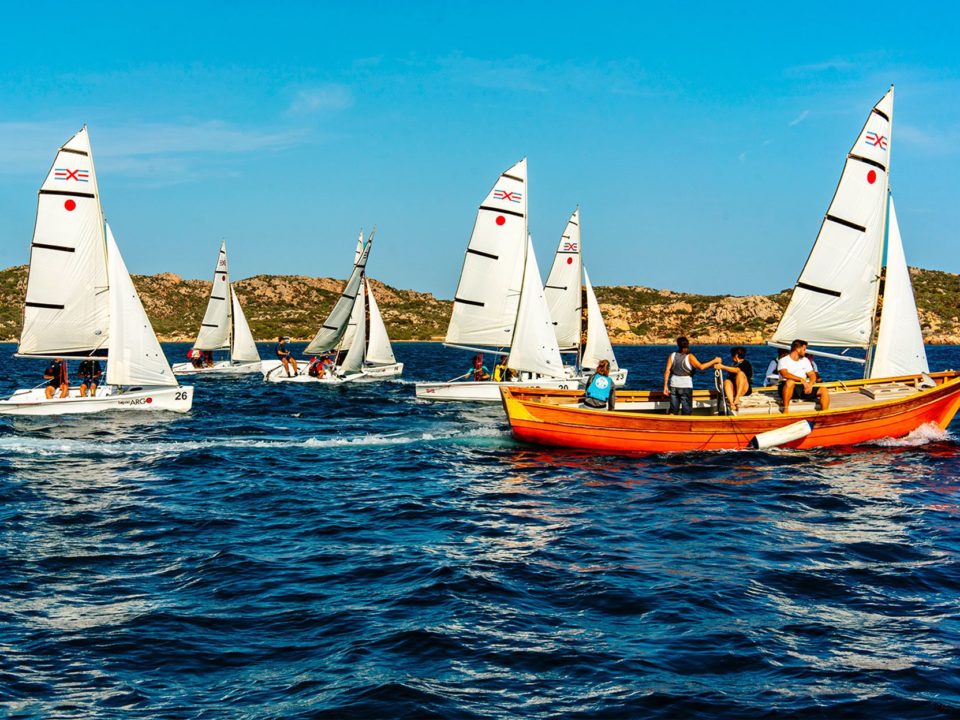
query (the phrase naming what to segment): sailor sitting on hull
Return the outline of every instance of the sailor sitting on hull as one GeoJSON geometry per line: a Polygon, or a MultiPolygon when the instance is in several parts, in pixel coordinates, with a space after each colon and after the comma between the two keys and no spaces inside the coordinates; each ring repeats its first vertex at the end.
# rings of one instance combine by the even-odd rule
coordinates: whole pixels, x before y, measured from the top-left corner
{"type": "Polygon", "coordinates": [[[275,347],[275,353],[280,360],[285,371],[288,377],[293,377],[299,373],[298,365],[296,360],[287,348],[286,343],[290,337],[280,336],[275,347]],[[292,373],[289,367],[292,365],[292,373]]]}
{"type": "Polygon", "coordinates": [[[588,407],[600,409],[605,407],[609,410],[614,410],[616,401],[614,383],[609,376],[609,360],[603,359],[598,362],[596,373],[592,376],[585,389],[583,404],[588,407]]]}
{"type": "Polygon", "coordinates": [[[815,386],[817,374],[806,355],[807,342],[796,338],[791,344],[791,349],[789,353],[778,361],[778,366],[782,381],[779,389],[783,407],[783,414],[789,413],[790,400],[814,401],[819,400],[821,410],[828,410],[830,402],[829,394],[826,388],[822,386],[815,386]]]}
{"type": "Polygon", "coordinates": [[[102,374],[101,364],[98,360],[90,359],[86,359],[81,362],[78,369],[78,375],[81,381],[80,392],[80,397],[95,397],[97,388],[102,374]]]}
{"type": "Polygon", "coordinates": [[[55,358],[48,367],[43,375],[43,379],[48,380],[48,384],[45,390],[45,395],[48,400],[53,398],[56,391],[60,391],[59,399],[66,398],[69,391],[69,384],[67,372],[67,364],[60,358],[55,358]]]}

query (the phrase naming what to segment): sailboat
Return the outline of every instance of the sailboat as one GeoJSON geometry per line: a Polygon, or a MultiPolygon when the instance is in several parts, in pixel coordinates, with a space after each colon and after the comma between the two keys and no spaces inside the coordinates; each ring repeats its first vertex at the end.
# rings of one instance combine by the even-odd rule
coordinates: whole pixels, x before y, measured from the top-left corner
{"type": "Polygon", "coordinates": [[[208,366],[195,366],[192,362],[178,363],[173,366],[174,374],[235,375],[260,371],[260,359],[256,344],[229,276],[225,241],[222,241],[214,274],[213,283],[208,303],[196,341],[190,353],[228,351],[228,357],[214,362],[208,366]]]}
{"type": "Polygon", "coordinates": [[[287,376],[279,360],[262,361],[261,368],[265,380],[276,382],[318,382],[328,384],[338,384],[346,382],[367,382],[394,378],[402,375],[403,363],[397,362],[375,297],[365,272],[375,232],[375,228],[364,244],[361,230],[355,251],[353,271],[338,301],[313,340],[304,351],[305,356],[313,356],[333,352],[333,366],[319,375],[310,373],[311,360],[305,359],[299,363],[297,375],[287,376]]]}
{"type": "Polygon", "coordinates": [[[528,187],[526,158],[502,173],[479,207],[473,231],[467,248],[445,340],[447,346],[482,352],[509,353],[508,366],[520,376],[516,379],[503,382],[456,379],[446,382],[416,383],[416,396],[420,399],[500,402],[500,387],[518,386],[568,388],[576,386],[576,381],[566,378],[527,224],[528,187]]]}
{"type": "Polygon", "coordinates": [[[581,382],[586,382],[601,359],[607,359],[610,365],[609,376],[619,388],[626,383],[628,370],[619,368],[593,287],[582,261],[581,228],[580,207],[574,210],[568,221],[559,243],[551,270],[544,288],[560,352],[576,354],[576,366],[566,368],[567,374],[581,382]],[[583,327],[583,303],[586,299],[586,328],[583,327]]]}
{"type": "Polygon", "coordinates": [[[0,401],[0,414],[49,415],[98,412],[108,410],[167,410],[184,413],[192,407],[193,387],[179,385],[164,355],[120,253],[110,226],[104,220],[88,132],[85,126],[61,147],[39,191],[37,217],[32,243],[21,336],[16,356],[30,358],[107,361],[105,375],[94,396],[82,397],[76,382],[66,397],[46,398],[44,386],[18,390],[9,398],[0,401]]]}
{"type": "MultiPolygon", "coordinates": [[[[780,406],[776,388],[758,388],[744,400],[736,416],[713,416],[718,400],[716,392],[694,392],[695,415],[683,417],[664,415],[668,399],[658,392],[618,392],[616,411],[604,413],[581,408],[578,393],[548,393],[544,391],[503,391],[504,404],[515,438],[536,443],[608,452],[650,452],[783,446],[801,448],[846,445],[905,435],[929,422],[945,429],[960,408],[960,373],[953,371],[930,373],[888,177],[894,94],[892,85],[869,115],[845,161],[843,172],[813,247],[770,344],[782,346],[799,337],[815,347],[860,349],[853,361],[864,364],[864,379],[825,384],[830,394],[829,410],[818,410],[814,404],[792,401],[786,414],[780,406]]],[[[852,359],[845,352],[819,354],[844,360],[852,359]]]]}

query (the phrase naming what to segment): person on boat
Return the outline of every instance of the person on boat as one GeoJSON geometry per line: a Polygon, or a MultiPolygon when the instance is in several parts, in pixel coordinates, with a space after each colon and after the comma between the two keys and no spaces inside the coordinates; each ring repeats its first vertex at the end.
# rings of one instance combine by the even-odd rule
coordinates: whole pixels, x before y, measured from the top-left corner
{"type": "Polygon", "coordinates": [[[685,336],[677,337],[677,350],[668,357],[664,373],[663,392],[670,400],[670,414],[692,415],[693,374],[695,370],[704,370],[718,365],[722,359],[718,356],[706,363],[702,363],[690,352],[689,341],[685,336]]]}
{"type": "Polygon", "coordinates": [[[494,368],[493,375],[493,382],[502,382],[510,380],[512,376],[512,372],[508,367],[508,356],[502,355],[494,368]]]}
{"type": "Polygon", "coordinates": [[[188,351],[187,356],[191,363],[194,368],[198,369],[203,367],[203,353],[199,350],[195,348],[192,348],[188,351]]]}
{"type": "Polygon", "coordinates": [[[325,376],[326,372],[323,364],[320,359],[316,357],[312,357],[307,368],[307,372],[310,377],[321,378],[325,376]]]}
{"type": "Polygon", "coordinates": [[[280,360],[285,371],[288,377],[293,377],[299,373],[298,365],[296,360],[287,348],[286,343],[290,338],[285,336],[279,336],[275,349],[275,353],[280,360]],[[290,369],[291,365],[293,369],[292,374],[290,369]]]}
{"type": "Polygon", "coordinates": [[[202,354],[202,358],[203,366],[209,368],[214,366],[213,351],[204,351],[202,354]]]}
{"type": "Polygon", "coordinates": [[[781,378],[780,391],[784,414],[789,413],[789,404],[791,400],[814,401],[819,401],[821,410],[828,410],[830,401],[828,390],[823,386],[814,385],[817,376],[806,353],[807,342],[796,338],[791,344],[791,349],[789,353],[779,360],[778,367],[781,378]]]}
{"type": "Polygon", "coordinates": [[[473,367],[467,374],[470,379],[474,381],[488,381],[491,377],[489,370],[483,363],[483,355],[479,353],[474,357],[473,367]]]}
{"type": "Polygon", "coordinates": [[[321,362],[324,372],[332,374],[334,371],[336,366],[334,361],[335,353],[330,352],[323,355],[321,362]]]}
{"type": "Polygon", "coordinates": [[[780,384],[781,378],[778,367],[779,360],[788,354],[789,350],[781,347],[778,351],[777,358],[771,360],[766,369],[764,381],[766,386],[777,386],[780,384]]]}
{"type": "Polygon", "coordinates": [[[809,355],[805,355],[806,359],[810,362],[812,368],[815,374],[815,378],[814,382],[818,383],[822,382],[822,377],[820,373],[819,374],[819,369],[815,358],[809,355]]]}
{"type": "Polygon", "coordinates": [[[609,360],[603,359],[598,362],[595,374],[590,379],[585,389],[583,404],[588,407],[600,409],[605,407],[609,410],[615,410],[615,384],[609,376],[609,360]]]}
{"type": "Polygon", "coordinates": [[[43,375],[43,379],[48,381],[48,385],[45,389],[45,395],[48,400],[53,398],[56,391],[60,390],[60,399],[68,397],[69,385],[66,363],[60,358],[55,358],[48,367],[43,375]]]}
{"type": "Polygon", "coordinates": [[[717,365],[720,369],[728,373],[728,377],[723,381],[723,389],[728,413],[737,411],[740,406],[740,400],[752,393],[753,366],[746,358],[746,349],[740,345],[731,349],[731,355],[732,365],[728,366],[721,364],[717,365]]]}
{"type": "Polygon", "coordinates": [[[94,359],[86,359],[81,362],[78,368],[78,376],[81,380],[80,389],[80,397],[88,397],[88,391],[90,397],[95,397],[97,388],[102,374],[102,370],[100,362],[94,359]]]}

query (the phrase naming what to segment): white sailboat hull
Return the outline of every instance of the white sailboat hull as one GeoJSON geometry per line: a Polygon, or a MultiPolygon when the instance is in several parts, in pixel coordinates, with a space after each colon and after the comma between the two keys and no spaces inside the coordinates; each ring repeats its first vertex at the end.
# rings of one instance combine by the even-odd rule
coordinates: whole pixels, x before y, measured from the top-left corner
{"type": "Polygon", "coordinates": [[[192,408],[193,386],[143,388],[123,391],[113,386],[98,387],[96,397],[80,397],[79,388],[71,388],[67,397],[60,399],[57,392],[52,399],[46,399],[44,387],[16,391],[10,398],[0,401],[0,415],[25,415],[40,416],[93,413],[118,410],[187,412],[192,408]]]}
{"type": "Polygon", "coordinates": [[[427,400],[471,402],[501,402],[500,387],[507,387],[565,389],[576,389],[578,385],[577,380],[561,380],[547,378],[543,379],[505,382],[481,381],[460,381],[444,383],[439,382],[415,383],[416,398],[427,400]]]}
{"type": "Polygon", "coordinates": [[[177,363],[172,366],[173,372],[178,375],[205,375],[230,376],[260,372],[261,370],[261,362],[237,363],[229,360],[217,361],[213,366],[197,368],[190,362],[177,363]]]}
{"type": "MultiPolygon", "coordinates": [[[[567,372],[567,376],[581,385],[585,385],[593,375],[593,372],[582,371],[578,372],[574,367],[564,366],[567,372]]],[[[610,371],[608,376],[613,380],[615,387],[622,387],[626,384],[628,373],[628,369],[624,368],[610,371]]]]}
{"type": "Polygon", "coordinates": [[[363,367],[359,372],[339,376],[334,373],[328,373],[321,377],[310,376],[307,372],[308,363],[304,362],[299,363],[299,373],[289,377],[282,367],[282,363],[277,360],[267,360],[260,363],[260,370],[266,382],[283,382],[316,383],[334,385],[355,382],[371,382],[390,379],[398,377],[402,374],[403,363],[396,363],[388,365],[368,366],[363,367]]]}

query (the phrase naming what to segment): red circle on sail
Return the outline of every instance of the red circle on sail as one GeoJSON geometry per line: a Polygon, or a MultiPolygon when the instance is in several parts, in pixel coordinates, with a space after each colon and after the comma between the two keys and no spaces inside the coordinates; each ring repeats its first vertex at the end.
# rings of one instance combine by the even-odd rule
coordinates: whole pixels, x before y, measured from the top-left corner
{"type": "Polygon", "coordinates": [[[877,174],[875,170],[870,170],[867,174],[867,182],[870,184],[874,184],[877,178],[877,174]]]}
{"type": "Polygon", "coordinates": [[[571,264],[573,263],[573,259],[572,257],[568,257],[567,260],[567,264],[571,264]]]}
{"type": "Polygon", "coordinates": [[[496,224],[501,226],[504,225],[505,221],[505,217],[501,215],[496,218],[496,224]]]}
{"type": "Polygon", "coordinates": [[[73,211],[76,207],[76,202],[72,199],[67,199],[64,204],[65,209],[68,211],[73,211]]]}

